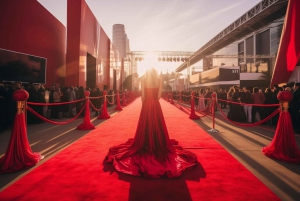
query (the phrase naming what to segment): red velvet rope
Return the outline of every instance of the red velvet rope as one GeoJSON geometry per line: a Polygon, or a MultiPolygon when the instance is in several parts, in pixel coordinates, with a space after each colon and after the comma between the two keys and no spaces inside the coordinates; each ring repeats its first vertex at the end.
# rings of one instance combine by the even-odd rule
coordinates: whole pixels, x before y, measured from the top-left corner
{"type": "Polygon", "coordinates": [[[277,108],[274,112],[264,119],[260,121],[256,122],[252,124],[238,123],[236,123],[236,122],[229,119],[227,117],[221,109],[219,105],[217,104],[216,104],[223,117],[230,122],[234,124],[239,126],[243,126],[247,127],[256,126],[261,124],[267,121],[276,115],[280,110],[278,109],[277,108]]]}
{"type": "Polygon", "coordinates": [[[180,95],[186,97],[190,97],[192,95],[180,95]]]}
{"type": "Polygon", "coordinates": [[[188,109],[189,108],[184,106],[184,105],[182,105],[180,103],[178,104],[178,102],[174,102],[175,103],[174,105],[175,105],[177,108],[181,109],[182,108],[188,109]],[[177,105],[179,105],[177,106],[177,105]],[[179,106],[179,107],[178,106],[179,106]]]}
{"type": "MultiPolygon", "coordinates": [[[[230,122],[236,125],[241,126],[247,127],[256,126],[261,124],[267,121],[276,115],[276,114],[281,110],[277,109],[271,114],[267,117],[262,120],[259,121],[252,124],[248,124],[238,123],[227,118],[227,117],[222,110],[219,105],[220,104],[215,104],[221,113],[224,118],[230,122]]],[[[204,117],[208,115],[209,115],[212,108],[212,101],[210,104],[206,106],[206,107],[203,111],[195,110],[201,115],[203,115],[200,117],[204,117]],[[205,111],[208,111],[206,114],[205,111]],[[203,113],[205,114],[202,114],[203,113]]],[[[184,108],[188,110],[190,110],[188,106],[182,105],[180,103],[178,104],[179,101],[175,101],[175,104],[174,104],[177,108],[177,105],[184,108]]],[[[255,106],[260,104],[244,104],[233,102],[231,103],[234,103],[242,105],[253,105],[255,106]]],[[[279,106],[279,104],[268,104],[274,107],[275,106],[279,106]]],[[[266,105],[261,105],[264,106],[266,105]]]]}
{"type": "Polygon", "coordinates": [[[226,100],[228,101],[224,100],[218,99],[218,101],[230,103],[235,104],[242,105],[242,106],[246,105],[253,106],[268,107],[278,107],[281,105],[277,104],[251,104],[236,102],[230,101],[226,100]]]}
{"type": "MultiPolygon", "coordinates": [[[[181,101],[187,104],[189,104],[191,100],[191,97],[187,102],[181,99],[181,101]]],[[[189,97],[188,95],[187,97],[189,97]]]]}
{"type": "Polygon", "coordinates": [[[100,96],[96,97],[89,97],[89,99],[96,99],[103,98],[103,96],[100,96]]]}
{"type": "MultiPolygon", "coordinates": [[[[203,118],[201,117],[206,117],[207,116],[212,114],[210,113],[203,113],[205,114],[199,113],[201,116],[199,117],[203,118]]],[[[211,110],[211,107],[210,108],[211,110]]]]}
{"type": "Polygon", "coordinates": [[[107,99],[106,99],[108,103],[113,105],[114,104],[115,104],[117,99],[115,98],[114,102],[113,103],[111,102],[107,99]]]}
{"type": "Polygon", "coordinates": [[[195,96],[193,97],[203,100],[201,99],[206,100],[210,100],[212,98],[203,98],[199,96],[195,96]]]}
{"type": "MultiPolygon", "coordinates": [[[[212,103],[211,103],[202,111],[200,111],[196,110],[196,112],[201,116],[199,117],[204,117],[211,114],[209,111],[211,111],[212,105],[212,103]],[[205,111],[205,110],[207,110],[206,114],[205,111]]],[[[189,111],[190,111],[190,107],[188,106],[182,105],[179,103],[177,102],[179,101],[175,101],[175,105],[177,108],[181,108],[176,106],[177,105],[178,105],[184,108],[189,111]]]]}
{"type": "Polygon", "coordinates": [[[211,103],[208,105],[207,106],[203,111],[196,110],[197,113],[198,111],[198,114],[202,115],[199,117],[204,117],[210,115],[212,115],[211,111],[212,107],[212,103],[211,103]],[[205,112],[206,111],[208,112],[205,112]]]}
{"type": "Polygon", "coordinates": [[[197,112],[204,112],[210,108],[208,107],[212,108],[211,107],[212,102],[209,103],[211,104],[207,104],[206,108],[202,109],[204,110],[199,110],[197,104],[196,106],[197,112]]]}
{"type": "Polygon", "coordinates": [[[108,96],[116,96],[116,94],[112,95],[105,95],[108,96]]]}
{"type": "Polygon", "coordinates": [[[83,111],[85,107],[85,103],[84,105],[81,109],[78,114],[77,114],[72,118],[67,121],[63,122],[55,122],[48,119],[42,116],[35,111],[31,108],[28,106],[27,105],[27,110],[34,114],[34,115],[38,117],[44,121],[52,124],[58,125],[62,125],[67,124],[73,121],[79,117],[79,116],[83,111]]]}
{"type": "Polygon", "coordinates": [[[205,109],[201,111],[197,109],[196,112],[197,112],[201,115],[203,115],[200,117],[204,117],[211,114],[212,105],[213,105],[211,101],[209,104],[208,103],[205,109]]]}
{"type": "Polygon", "coordinates": [[[94,110],[98,111],[98,112],[102,110],[103,108],[103,103],[102,105],[99,109],[95,107],[91,101],[90,99],[90,104],[94,110]]]}
{"type": "Polygon", "coordinates": [[[63,102],[47,103],[41,103],[31,102],[27,102],[28,105],[32,105],[45,106],[53,106],[58,105],[71,104],[83,101],[86,99],[81,99],[79,100],[71,101],[67,102],[63,102]]]}

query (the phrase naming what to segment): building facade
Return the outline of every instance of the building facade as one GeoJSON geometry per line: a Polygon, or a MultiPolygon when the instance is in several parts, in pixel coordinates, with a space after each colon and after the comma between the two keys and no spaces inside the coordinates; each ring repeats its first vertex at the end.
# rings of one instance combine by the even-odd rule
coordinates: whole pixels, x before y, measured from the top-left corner
{"type": "MultiPolygon", "coordinates": [[[[256,86],[262,88],[269,87],[270,80],[274,69],[273,69],[280,40],[284,19],[282,18],[260,29],[255,31],[241,39],[232,43],[225,47],[215,52],[203,59],[203,72],[207,71],[211,69],[223,67],[238,67],[240,81],[238,85],[243,88],[247,86],[252,87],[256,86]]],[[[214,84],[209,82],[203,83],[195,79],[199,77],[194,75],[190,79],[189,88],[195,88],[210,87],[215,88],[214,84]]],[[[228,88],[229,85],[224,85],[223,88],[228,88]]],[[[217,86],[222,88],[222,84],[217,86]]]]}

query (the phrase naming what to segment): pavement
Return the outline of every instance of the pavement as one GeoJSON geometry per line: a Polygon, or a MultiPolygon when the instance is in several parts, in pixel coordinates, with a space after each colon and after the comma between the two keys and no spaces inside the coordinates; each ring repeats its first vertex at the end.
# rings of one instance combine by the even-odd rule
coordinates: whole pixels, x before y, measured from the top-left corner
{"type": "MultiPolygon", "coordinates": [[[[220,112],[216,111],[215,128],[218,132],[208,132],[212,127],[212,118],[208,117],[204,117],[199,120],[192,120],[202,128],[218,142],[234,157],[250,171],[283,201],[300,201],[300,165],[291,164],[271,159],[265,156],[261,151],[262,148],[270,143],[275,133],[275,127],[262,126],[248,127],[242,127],[233,125],[221,116],[220,112]]],[[[74,142],[89,133],[89,131],[82,131],[76,130],[76,127],[83,122],[83,118],[79,118],[68,124],[59,126],[46,123],[34,124],[27,127],[28,140],[33,151],[41,153],[45,158],[35,166],[29,169],[13,173],[0,175],[0,192],[4,190],[13,183],[44,163],[59,152],[69,146],[74,142]]],[[[0,157],[4,156],[11,134],[11,129],[4,132],[0,133],[0,157]]],[[[97,119],[91,112],[91,122],[97,127],[107,120],[97,119]]],[[[107,109],[112,117],[117,113],[112,106],[107,109]]],[[[299,149],[300,147],[300,135],[295,133],[295,138],[299,149]]],[[[63,118],[58,121],[64,121],[68,118],[63,118]]],[[[224,113],[229,112],[225,108],[224,113]]],[[[230,172],[229,174],[223,176],[230,176],[230,172]]],[[[138,98],[136,101],[140,101],[138,98]]]]}

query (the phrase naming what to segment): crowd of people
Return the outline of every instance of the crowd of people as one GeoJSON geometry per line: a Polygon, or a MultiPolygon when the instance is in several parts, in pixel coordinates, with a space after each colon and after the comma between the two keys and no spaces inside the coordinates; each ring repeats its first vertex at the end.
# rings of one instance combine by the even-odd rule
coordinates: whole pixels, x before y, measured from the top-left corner
{"type": "MultiPolygon", "coordinates": [[[[230,120],[238,122],[243,122],[254,123],[259,121],[265,118],[274,112],[278,108],[277,106],[269,107],[265,107],[262,105],[269,104],[280,104],[277,96],[279,92],[284,90],[293,93],[293,99],[289,105],[289,111],[291,115],[293,125],[295,132],[299,132],[300,118],[300,88],[299,90],[300,83],[290,83],[279,88],[279,86],[274,84],[273,88],[266,88],[263,90],[257,87],[244,87],[232,86],[229,90],[223,89],[210,89],[210,88],[194,90],[195,93],[194,98],[195,104],[200,111],[204,110],[209,103],[209,99],[211,98],[211,95],[214,91],[217,95],[218,103],[221,109],[229,108],[227,116],[230,120]],[[257,104],[256,106],[248,105],[249,104],[257,104]],[[237,104],[233,103],[236,102],[237,104]]],[[[179,100],[180,93],[182,101],[188,103],[191,97],[190,95],[192,90],[185,90],[180,92],[178,91],[173,91],[173,100],[179,100]]],[[[272,126],[277,126],[279,114],[277,114],[265,123],[263,123],[272,126]]]]}
{"type": "MultiPolygon", "coordinates": [[[[221,89],[216,90],[208,88],[195,90],[195,94],[194,98],[195,104],[200,111],[204,110],[207,106],[213,92],[217,93],[218,103],[221,109],[229,108],[227,116],[231,121],[254,123],[263,119],[273,113],[279,107],[263,107],[264,104],[278,104],[277,94],[283,90],[290,91],[293,95],[293,99],[289,105],[289,111],[291,115],[293,125],[295,132],[299,132],[300,118],[300,83],[291,83],[281,87],[275,84],[273,88],[267,88],[263,91],[257,87],[245,87],[241,88],[237,86],[233,86],[229,90],[221,89]],[[257,104],[262,106],[253,106],[247,104],[257,104]],[[235,102],[240,104],[231,103],[229,102],[235,102]]],[[[50,88],[46,88],[41,84],[35,84],[30,83],[25,85],[20,82],[8,83],[4,83],[0,79],[0,132],[12,127],[17,109],[16,102],[12,99],[12,95],[15,90],[21,89],[25,89],[29,94],[28,102],[45,103],[57,103],[66,102],[84,99],[84,90],[90,91],[90,97],[101,97],[96,99],[91,99],[92,104],[99,109],[103,103],[103,90],[97,87],[93,88],[85,88],[81,86],[70,87],[54,85],[50,88]]],[[[42,116],[49,119],[59,119],[63,117],[71,118],[79,112],[83,105],[84,101],[80,101],[72,104],[65,104],[57,106],[41,106],[31,105],[29,106],[42,116]]],[[[173,91],[173,100],[179,100],[180,93],[183,102],[189,102],[192,90],[186,90],[182,91],[173,91]]],[[[27,114],[27,123],[30,124],[42,123],[44,121],[29,112],[27,114]]],[[[263,124],[276,126],[279,118],[279,113],[263,124]]],[[[115,103],[114,96],[108,96],[108,106],[111,106],[115,103]]],[[[106,90],[108,95],[113,95],[117,92],[113,90],[106,90]]],[[[93,110],[95,116],[99,115],[99,111],[93,110]]],[[[123,92],[119,91],[120,95],[123,92]]],[[[81,115],[83,117],[84,111],[81,115]]]]}
{"type": "MultiPolygon", "coordinates": [[[[85,98],[84,91],[90,91],[90,97],[100,97],[91,99],[92,104],[97,108],[101,108],[103,101],[103,90],[107,91],[108,107],[112,106],[116,103],[113,95],[117,92],[113,90],[101,89],[97,87],[91,88],[85,88],[82,86],[64,86],[54,85],[48,88],[41,84],[35,84],[31,83],[27,84],[19,82],[9,83],[4,83],[0,79],[0,132],[8,129],[12,128],[14,120],[15,115],[17,111],[16,104],[11,95],[17,90],[22,89],[26,90],[29,94],[28,102],[43,103],[58,103],[69,102],[77,100],[81,100],[85,98]]],[[[84,101],[80,101],[75,103],[53,106],[43,105],[45,106],[28,105],[33,109],[40,115],[46,118],[50,119],[71,118],[78,113],[81,109],[83,105],[84,101]]],[[[35,115],[30,112],[27,112],[27,124],[36,124],[45,122],[39,118],[35,115]]],[[[99,116],[99,112],[90,107],[95,116],[99,116]]],[[[84,116],[84,112],[81,115],[82,118],[84,116]]],[[[120,95],[123,91],[119,91],[120,95]]]]}

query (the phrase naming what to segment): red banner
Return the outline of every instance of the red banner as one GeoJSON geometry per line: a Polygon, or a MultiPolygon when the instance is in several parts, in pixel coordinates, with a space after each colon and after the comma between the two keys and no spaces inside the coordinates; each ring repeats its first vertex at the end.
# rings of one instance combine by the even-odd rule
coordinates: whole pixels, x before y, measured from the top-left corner
{"type": "Polygon", "coordinates": [[[283,83],[287,82],[300,58],[300,14],[299,10],[300,10],[300,0],[290,0],[288,5],[283,28],[277,56],[275,64],[272,78],[271,85],[283,83]]]}

